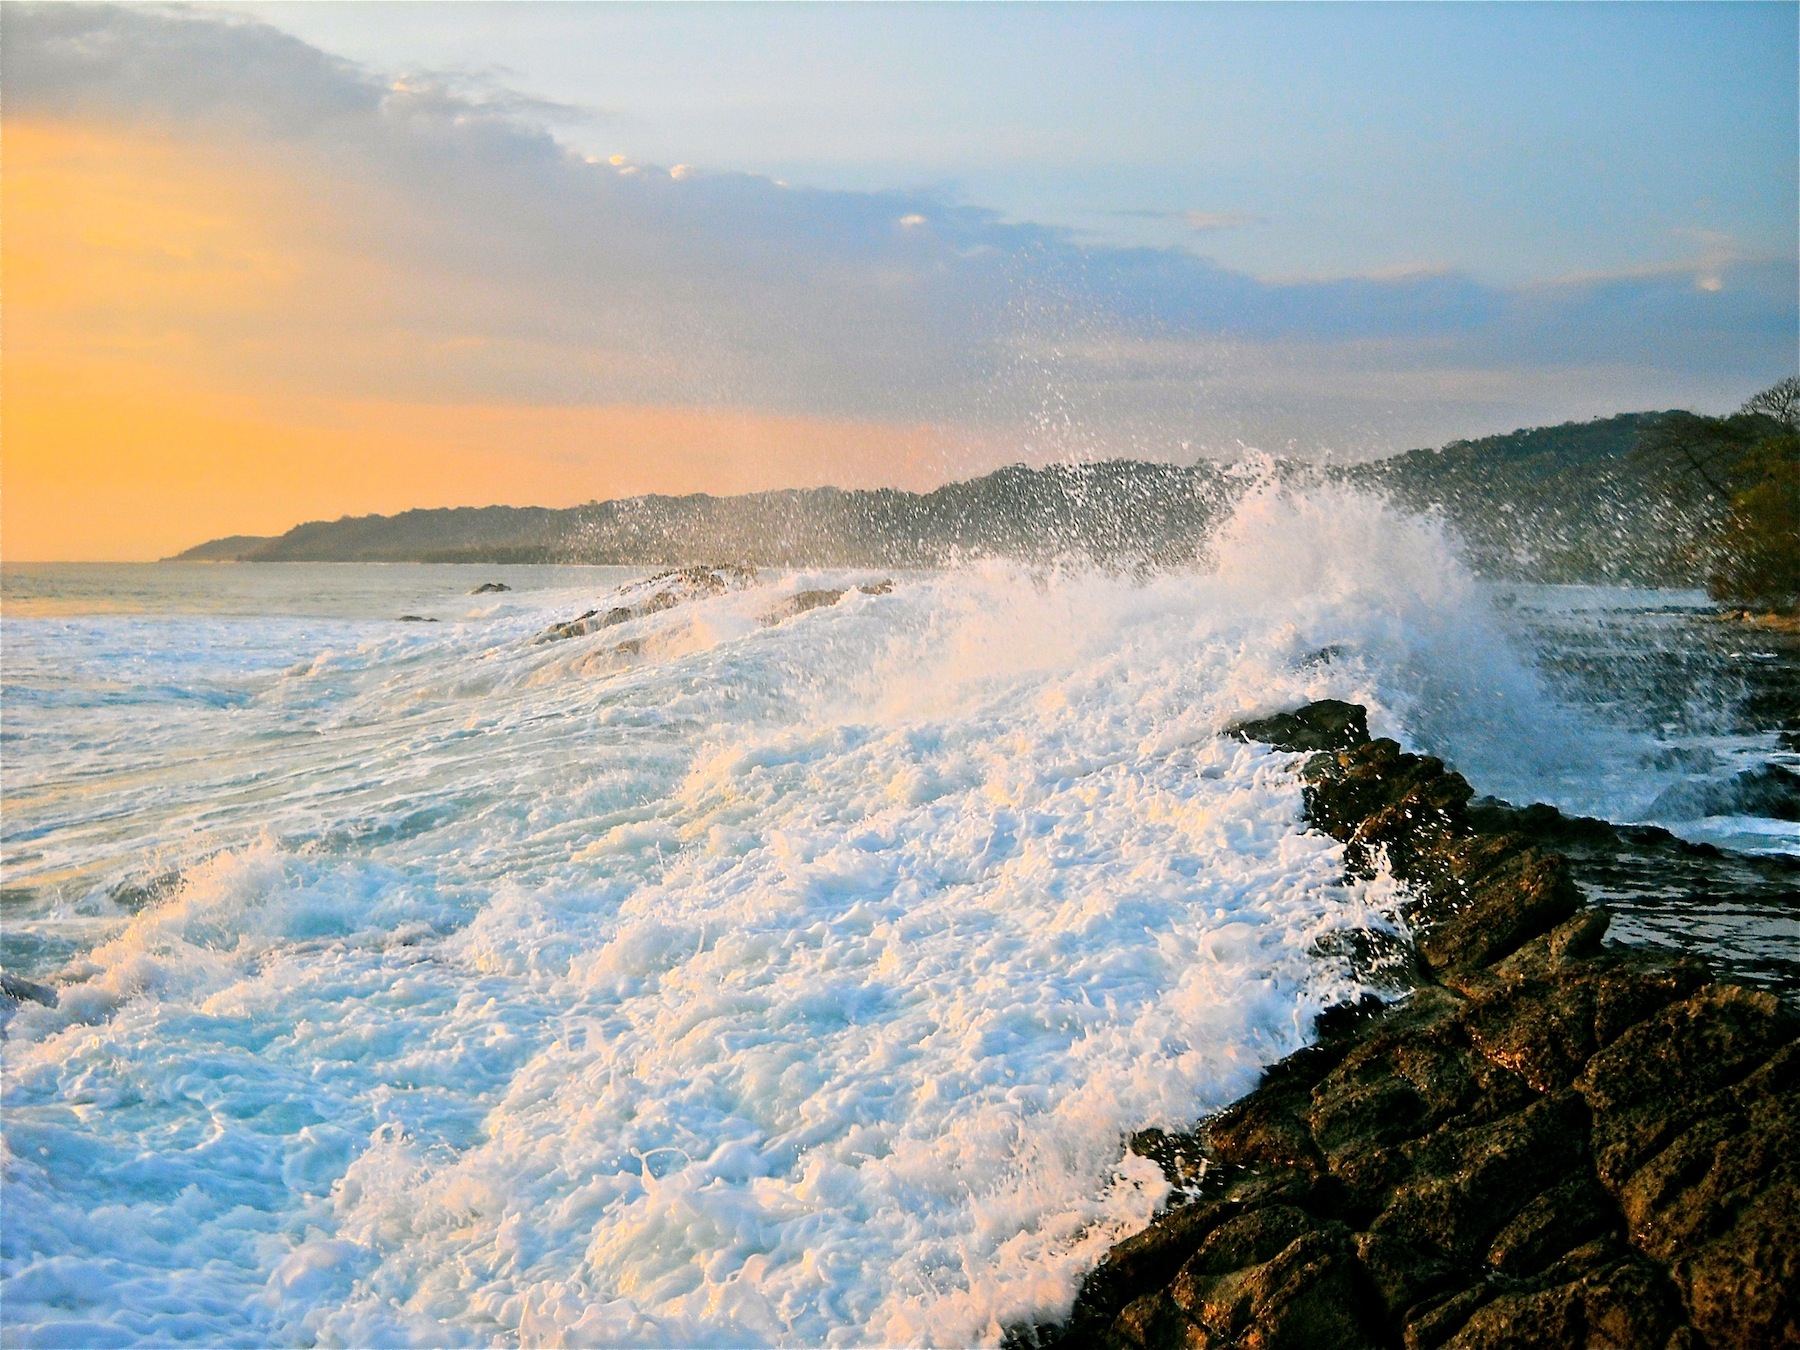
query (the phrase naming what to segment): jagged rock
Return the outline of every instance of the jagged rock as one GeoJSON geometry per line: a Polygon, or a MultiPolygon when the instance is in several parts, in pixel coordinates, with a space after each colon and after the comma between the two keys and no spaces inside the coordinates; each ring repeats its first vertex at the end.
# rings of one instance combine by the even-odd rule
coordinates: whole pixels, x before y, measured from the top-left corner
{"type": "Polygon", "coordinates": [[[1586,908],[1554,840],[1617,841],[1624,833],[1544,809],[1471,802],[1467,784],[1433,758],[1406,754],[1392,741],[1323,744],[1363,724],[1338,705],[1243,724],[1315,753],[1304,769],[1309,819],[1345,843],[1348,866],[1364,870],[1384,856],[1410,888],[1421,985],[1398,1005],[1368,999],[1320,1018],[1320,1042],[1271,1067],[1257,1089],[1187,1136],[1144,1131],[1131,1144],[1170,1175],[1177,1205],[1111,1252],[1084,1284],[1068,1323],[1014,1332],[1012,1344],[1127,1347],[1403,1346],[1418,1347],[1600,1346],[1665,1350],[1800,1344],[1800,1018],[1771,994],[1714,982],[1703,965],[1604,946],[1607,911],[1586,908]]]}
{"type": "Polygon", "coordinates": [[[1177,1275],[1168,1298],[1202,1333],[1186,1335],[1186,1344],[1249,1345],[1296,1350],[1343,1350],[1378,1345],[1373,1290],[1357,1259],[1348,1231],[1338,1224],[1321,1225],[1301,1210],[1272,1208],[1245,1215],[1215,1233],[1177,1275]],[[1207,1269],[1211,1246],[1235,1227],[1252,1231],[1234,1233],[1228,1246],[1213,1263],[1223,1270],[1207,1269]]]}
{"type": "Polygon", "coordinates": [[[1584,1170],[1533,1198],[1502,1226],[1489,1245],[1485,1255],[1486,1264],[1513,1277],[1537,1274],[1563,1254],[1584,1243],[1618,1228],[1618,1215],[1607,1194],[1584,1170]]]}
{"type": "Polygon", "coordinates": [[[1749,1074],[1796,1037],[1795,1017],[1773,995],[1736,986],[1712,986],[1660,1011],[1627,1030],[1591,1060],[1576,1085],[1595,1115],[1596,1159],[1601,1179],[1615,1189],[1683,1128],[1716,1106],[1712,1095],[1749,1074]]]}
{"type": "Polygon", "coordinates": [[[477,595],[509,592],[512,588],[504,582],[484,582],[471,591],[470,595],[477,595]]]}
{"type": "Polygon", "coordinates": [[[1285,751],[1329,751],[1352,748],[1369,740],[1365,711],[1360,705],[1334,700],[1319,700],[1293,713],[1283,713],[1267,718],[1239,722],[1227,728],[1225,734],[1247,741],[1259,741],[1285,751]]]}

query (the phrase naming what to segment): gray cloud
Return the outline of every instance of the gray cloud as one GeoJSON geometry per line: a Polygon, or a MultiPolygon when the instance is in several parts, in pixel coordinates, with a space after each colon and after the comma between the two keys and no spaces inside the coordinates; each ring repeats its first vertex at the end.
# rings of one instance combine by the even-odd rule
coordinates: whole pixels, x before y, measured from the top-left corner
{"type": "MultiPolygon", "coordinates": [[[[1058,229],[1013,222],[934,192],[830,192],[788,187],[751,175],[589,162],[565,149],[545,127],[569,112],[510,95],[484,78],[379,76],[250,20],[185,9],[7,5],[3,15],[6,116],[80,117],[229,142],[341,186],[347,206],[336,246],[403,279],[396,299],[284,319],[318,327],[306,374],[350,395],[572,402],[672,402],[1012,428],[1039,453],[1169,453],[1177,445],[1226,450],[1239,441],[1372,450],[1648,402],[1729,402],[1793,369],[1796,317],[1794,260],[1713,264],[1710,290],[1690,271],[1496,289],[1456,273],[1275,283],[1233,272],[1185,250],[1096,247],[1058,229]]],[[[240,325],[208,334],[220,359],[246,367],[279,359],[240,325]]],[[[1194,228],[1224,228],[1216,213],[1194,228]]]]}
{"type": "Polygon", "coordinates": [[[1197,233],[1212,232],[1266,224],[1266,218],[1252,213],[1195,209],[1173,210],[1146,209],[1113,210],[1112,215],[1131,218],[1161,220],[1180,224],[1197,233]]]}

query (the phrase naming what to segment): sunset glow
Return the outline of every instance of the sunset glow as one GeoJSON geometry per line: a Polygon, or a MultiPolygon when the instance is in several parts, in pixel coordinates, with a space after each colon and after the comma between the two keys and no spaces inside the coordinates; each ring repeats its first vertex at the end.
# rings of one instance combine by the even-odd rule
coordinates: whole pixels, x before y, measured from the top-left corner
{"type": "Polygon", "coordinates": [[[3,549],[6,559],[141,559],[165,556],[215,534],[277,533],[306,518],[485,503],[558,506],[635,493],[736,492],[820,484],[925,487],[943,479],[955,438],[928,426],[678,406],[423,402],[344,397],[309,376],[325,346],[379,348],[429,365],[447,344],[404,331],[404,288],[413,284],[341,246],[315,183],[153,134],[114,134],[83,125],[8,121],[5,128],[3,277],[5,298],[3,549]]]}
{"type": "Polygon", "coordinates": [[[308,519],[440,505],[567,505],[623,495],[818,486],[927,488],[1013,463],[1231,458],[1255,451],[1343,461],[1635,407],[1731,408],[1792,365],[1795,261],[1782,229],[1795,194],[1792,129],[1745,112],[1793,101],[1793,71],[1769,56],[1769,12],[1488,12],[1423,9],[1407,21],[1449,44],[1426,68],[1388,39],[1397,17],[1373,9],[1332,15],[1361,58],[1292,43],[1302,11],[1071,9],[1058,14],[815,11],[837,69],[882,69],[899,104],[801,59],[778,10],[719,12],[728,40],[671,9],[639,29],[604,7],[537,10],[524,47],[484,7],[235,11],[10,5],[7,11],[0,237],[4,322],[0,555],[10,560],[159,558],[221,534],[276,534],[308,519]],[[1305,86],[1360,111],[1377,131],[1355,146],[1272,90],[1305,86]],[[1070,128],[1118,121],[1114,88],[1136,89],[1145,120],[1114,128],[1149,157],[1126,167],[1070,128]],[[1519,62],[1574,62],[1557,98],[1527,108],[1514,85],[1519,62]],[[1024,194],[1007,157],[1025,132],[1068,161],[1024,194]],[[1025,54],[1028,87],[952,79],[1004,48],[1025,54]],[[1452,165],[1417,101],[1449,100],[1467,115],[1452,165]],[[453,73],[491,48],[524,84],[453,73]],[[1520,136],[1576,136],[1567,155],[1516,158],[1520,136]],[[1440,189],[1455,166],[1480,165],[1482,193],[1440,189]],[[1675,154],[1732,126],[1732,156],[1675,154]],[[1154,68],[1163,50],[1183,52],[1180,78],[1154,68]],[[1659,136],[1671,153],[1642,161],[1637,148],[1659,136]],[[1603,87],[1603,117],[1576,93],[1603,87]]]}

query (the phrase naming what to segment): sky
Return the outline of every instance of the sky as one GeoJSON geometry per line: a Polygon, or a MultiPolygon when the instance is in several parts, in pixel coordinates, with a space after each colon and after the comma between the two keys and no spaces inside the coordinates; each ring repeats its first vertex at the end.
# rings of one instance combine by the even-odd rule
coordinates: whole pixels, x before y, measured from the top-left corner
{"type": "Polygon", "coordinates": [[[276,533],[304,519],[439,505],[568,504],[635,493],[935,484],[1015,461],[1272,453],[1353,459],[1535,424],[1664,406],[1722,412],[1796,368],[1800,11],[1795,5],[893,5],[279,4],[185,7],[0,5],[0,398],[0,552],[6,559],[158,557],[220,533],[276,533]]]}

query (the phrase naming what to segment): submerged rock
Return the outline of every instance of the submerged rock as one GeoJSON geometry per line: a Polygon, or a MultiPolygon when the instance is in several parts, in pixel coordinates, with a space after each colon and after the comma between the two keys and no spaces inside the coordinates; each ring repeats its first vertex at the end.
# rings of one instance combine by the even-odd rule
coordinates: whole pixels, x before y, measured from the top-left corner
{"type": "MultiPolygon", "coordinates": [[[[815,609],[834,606],[850,592],[848,588],[835,589],[811,589],[798,592],[758,619],[763,626],[771,626],[815,609]]],[[[855,589],[864,595],[882,595],[891,593],[893,586],[891,579],[876,583],[859,585],[855,589]]]]}
{"type": "Polygon", "coordinates": [[[1650,1349],[1800,1345],[1800,1017],[1770,993],[1715,982],[1703,964],[1603,946],[1607,911],[1587,905],[1549,839],[1584,837],[1581,822],[1487,802],[1472,808],[1469,784],[1437,761],[1367,737],[1360,707],[1329,702],[1231,729],[1313,755],[1304,768],[1308,819],[1345,843],[1349,867],[1367,872],[1380,850],[1407,888],[1420,987],[1401,1003],[1363,1003],[1320,1019],[1319,1041],[1269,1069],[1258,1089],[1186,1136],[1144,1131],[1129,1146],[1164,1166],[1175,1206],[1111,1251],[1086,1280],[1066,1324],[1013,1330],[1013,1344],[1122,1347],[1603,1346],[1650,1349]]]}
{"type": "Polygon", "coordinates": [[[15,1004],[30,1001],[52,1009],[58,1005],[59,999],[55,990],[18,976],[0,972],[0,995],[15,1004]]]}
{"type": "Polygon", "coordinates": [[[1740,772],[1725,780],[1678,783],[1662,792],[1651,805],[1649,815],[1672,820],[1694,820],[1711,816],[1732,815],[1758,816],[1787,821],[1800,821],[1800,775],[1778,764],[1767,764],[1740,772]]]}
{"type": "Polygon", "coordinates": [[[484,582],[471,591],[470,595],[477,595],[509,592],[512,588],[504,582],[484,582]]]}

